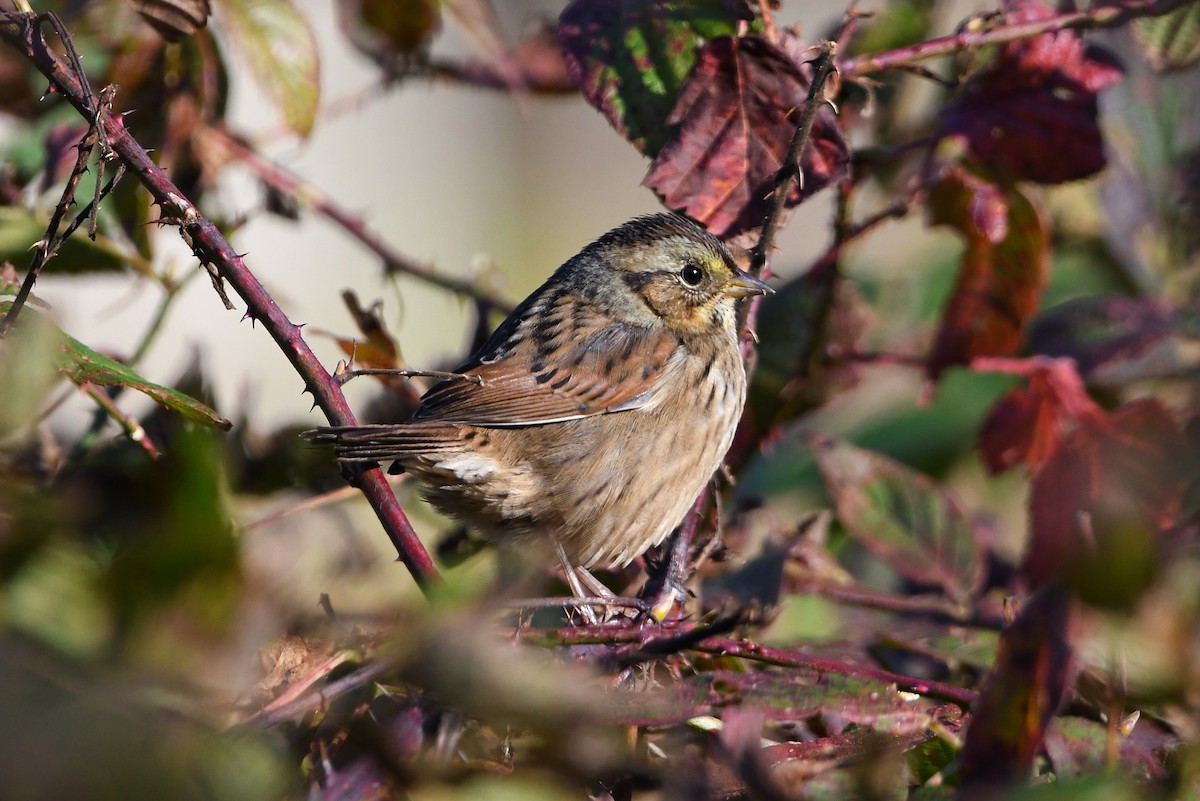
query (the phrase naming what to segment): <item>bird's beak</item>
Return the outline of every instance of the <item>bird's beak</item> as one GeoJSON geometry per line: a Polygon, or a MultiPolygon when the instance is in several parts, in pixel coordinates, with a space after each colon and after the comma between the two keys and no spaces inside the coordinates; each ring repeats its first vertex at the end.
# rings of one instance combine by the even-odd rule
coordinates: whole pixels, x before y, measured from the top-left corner
{"type": "Polygon", "coordinates": [[[743,298],[756,295],[763,295],[775,292],[767,284],[743,270],[737,269],[723,287],[722,292],[727,296],[735,298],[743,298]]]}

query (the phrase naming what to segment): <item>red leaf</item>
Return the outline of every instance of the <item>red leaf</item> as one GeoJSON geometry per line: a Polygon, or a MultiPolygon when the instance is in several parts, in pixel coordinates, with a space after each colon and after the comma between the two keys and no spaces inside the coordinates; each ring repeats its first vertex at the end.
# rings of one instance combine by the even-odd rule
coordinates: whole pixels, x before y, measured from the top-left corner
{"type": "Polygon", "coordinates": [[[1069,600],[1065,594],[1053,587],[1030,598],[1016,620],[1001,636],[995,666],[985,679],[979,700],[972,707],[972,716],[959,759],[962,798],[974,798],[988,788],[1026,780],[1045,736],[1047,726],[1061,704],[1069,686],[1071,656],[1066,634],[1069,615],[1069,600]]]}
{"type": "Polygon", "coordinates": [[[995,475],[1023,462],[1027,464],[1034,473],[1058,450],[1067,427],[1073,420],[1098,412],[1073,365],[1066,361],[1053,361],[1038,367],[1030,374],[1028,387],[1012,389],[992,410],[983,425],[979,439],[980,451],[986,466],[995,475]]]}
{"type": "Polygon", "coordinates": [[[1004,356],[1012,354],[1021,343],[1023,327],[1036,311],[1038,299],[1047,279],[1050,253],[1046,224],[1034,204],[1014,186],[1003,190],[960,169],[949,172],[930,192],[928,200],[930,223],[952,226],[968,241],[954,290],[947,304],[927,370],[935,379],[945,367],[966,363],[981,356],[1004,356]]]}
{"type": "Polygon", "coordinates": [[[1031,537],[1021,571],[1029,586],[1040,586],[1057,577],[1066,577],[1090,600],[1100,602],[1124,602],[1138,593],[1153,570],[1155,535],[1175,522],[1185,491],[1196,476],[1198,466],[1184,435],[1170,414],[1157,400],[1145,399],[1125,405],[1109,416],[1097,413],[1082,419],[1034,476],[1030,495],[1031,537]]]}
{"type": "MultiPolygon", "coordinates": [[[[1017,178],[1051,184],[1086,178],[1105,167],[1103,140],[1097,122],[1096,92],[1120,80],[1123,71],[1112,56],[1100,48],[1086,46],[1075,31],[1064,30],[1002,45],[993,63],[966,82],[957,98],[942,109],[940,134],[960,138],[977,162],[1017,178]]],[[[1038,21],[1056,12],[1037,0],[1025,0],[1013,4],[1009,19],[1014,24],[1038,21]]]]}
{"type": "MultiPolygon", "coordinates": [[[[653,162],[644,183],[655,191],[669,208],[684,212],[707,226],[716,236],[729,237],[761,225],[775,176],[785,158],[797,124],[797,113],[805,101],[809,82],[795,62],[778,47],[758,35],[739,38],[720,37],[707,42],[681,91],[667,123],[678,126],[673,138],[665,144],[653,162]]],[[[789,207],[848,174],[849,150],[830,111],[823,108],[818,115],[802,159],[803,189],[794,189],[787,201],[789,207]]]]}

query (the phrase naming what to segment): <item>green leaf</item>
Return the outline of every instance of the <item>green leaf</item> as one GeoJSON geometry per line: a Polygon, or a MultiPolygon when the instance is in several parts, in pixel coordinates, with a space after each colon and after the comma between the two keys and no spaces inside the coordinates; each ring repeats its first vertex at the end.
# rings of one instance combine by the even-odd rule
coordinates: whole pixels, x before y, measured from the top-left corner
{"type": "Polygon", "coordinates": [[[100,386],[121,386],[141,392],[166,408],[176,411],[189,421],[228,430],[232,425],[230,421],[220,416],[212,409],[199,401],[173,389],[148,381],[129,367],[93,350],[77,340],[63,334],[64,339],[58,368],[65,376],[78,385],[89,383],[100,386]]]}
{"type": "Polygon", "coordinates": [[[319,100],[319,63],[315,40],[307,23],[289,0],[224,0],[220,4],[222,30],[227,34],[229,42],[249,64],[256,80],[278,108],[287,126],[298,135],[307,138],[314,124],[319,100]]]}
{"type": "Polygon", "coordinates": [[[838,518],[849,534],[907,578],[919,583],[940,586],[952,601],[968,602],[982,586],[984,565],[982,551],[965,516],[947,491],[928,477],[883,456],[816,434],[809,436],[809,444],[828,491],[836,505],[838,518]]]}
{"type": "Polygon", "coordinates": [[[1200,60],[1200,4],[1190,2],[1167,14],[1158,17],[1137,19],[1131,24],[1134,37],[1148,62],[1157,70],[1163,72],[1181,70],[1200,60]]]}
{"type": "MultiPolygon", "coordinates": [[[[56,360],[59,373],[78,385],[87,383],[99,386],[121,386],[143,393],[164,407],[177,412],[189,421],[228,430],[233,425],[205,404],[178,391],[146,380],[131,368],[97,352],[53,326],[41,315],[26,307],[18,321],[15,335],[4,341],[17,341],[17,337],[28,337],[30,331],[41,333],[31,341],[49,340],[51,346],[42,348],[48,359],[56,360]],[[59,346],[54,356],[54,342],[59,346]]],[[[29,363],[28,354],[35,352],[37,348],[30,348],[26,339],[21,338],[26,344],[20,348],[0,348],[0,366],[4,366],[4,355],[9,354],[26,354],[13,370],[2,374],[22,376],[22,382],[8,382],[14,385],[29,384],[30,370],[21,366],[29,363]]],[[[0,302],[0,320],[12,305],[11,301],[0,302]]],[[[0,417],[0,431],[7,424],[12,422],[7,414],[0,417]]],[[[0,400],[9,400],[8,404],[0,403],[0,410],[11,405],[11,397],[0,394],[0,400]]]]}
{"type": "Polygon", "coordinates": [[[853,54],[869,54],[895,49],[920,42],[929,36],[934,9],[934,5],[926,0],[901,0],[887,4],[871,16],[852,40],[851,45],[853,54]]]}
{"type": "Polygon", "coordinates": [[[600,3],[592,0],[575,0],[561,13],[558,35],[571,76],[588,101],[605,115],[616,130],[647,155],[654,156],[667,140],[667,119],[674,106],[680,87],[692,68],[704,39],[735,35],[738,20],[747,16],[741,3],[730,0],[620,0],[600,3]]]}

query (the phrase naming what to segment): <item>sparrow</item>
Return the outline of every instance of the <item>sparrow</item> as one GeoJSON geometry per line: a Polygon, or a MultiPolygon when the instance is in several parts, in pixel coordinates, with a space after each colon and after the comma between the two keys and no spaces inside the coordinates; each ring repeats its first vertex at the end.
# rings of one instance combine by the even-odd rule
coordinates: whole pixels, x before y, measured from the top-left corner
{"type": "Polygon", "coordinates": [[[503,322],[476,354],[427,392],[410,420],[404,423],[315,429],[304,434],[312,441],[333,443],[337,459],[349,465],[391,461],[422,482],[424,496],[435,508],[493,540],[520,548],[547,544],[557,553],[574,594],[584,596],[580,581],[595,582],[586,569],[596,566],[623,567],[674,530],[719,466],[732,441],[745,401],[747,380],[739,345],[737,302],[772,291],[764,282],[737,267],[725,244],[679,214],[658,214],[635,218],[600,237],[562,265],[503,322]]]}

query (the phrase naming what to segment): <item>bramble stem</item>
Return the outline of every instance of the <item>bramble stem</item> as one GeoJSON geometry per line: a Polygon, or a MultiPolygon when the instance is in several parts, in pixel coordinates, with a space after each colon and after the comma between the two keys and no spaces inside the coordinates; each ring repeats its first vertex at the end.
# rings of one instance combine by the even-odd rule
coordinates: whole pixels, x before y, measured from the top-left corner
{"type": "MultiPolygon", "coordinates": [[[[101,146],[110,148],[147,189],[164,211],[164,220],[178,223],[180,231],[203,265],[212,265],[218,278],[229,283],[248,306],[247,316],[262,323],[300,375],[332,425],[351,426],[358,424],[338,385],[302,338],[300,328],[290,321],[218,229],[198,211],[126,129],[121,115],[111,113],[88,88],[81,71],[52,50],[42,35],[41,24],[48,20],[65,40],[66,33],[56,15],[0,12],[0,37],[26,57],[99,133],[101,146]]],[[[424,590],[440,576],[387,483],[382,470],[376,467],[350,477],[350,481],[366,495],[403,561],[424,590]]]]}

